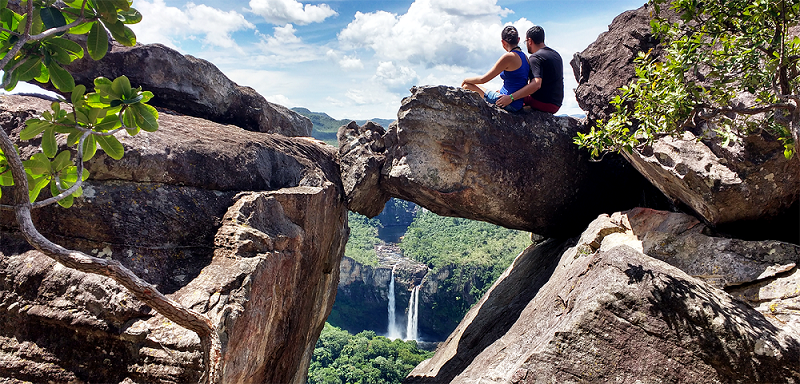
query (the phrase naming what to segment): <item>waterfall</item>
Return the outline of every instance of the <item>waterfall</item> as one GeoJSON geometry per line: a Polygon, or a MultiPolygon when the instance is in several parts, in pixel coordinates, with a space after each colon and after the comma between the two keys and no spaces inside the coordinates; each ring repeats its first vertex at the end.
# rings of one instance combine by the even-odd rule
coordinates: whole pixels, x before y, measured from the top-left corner
{"type": "Polygon", "coordinates": [[[419,292],[420,286],[415,286],[412,291],[410,297],[408,310],[407,325],[406,340],[417,340],[418,320],[419,292]]]}
{"type": "Polygon", "coordinates": [[[388,301],[388,328],[387,337],[391,339],[397,339],[401,337],[399,333],[396,317],[395,290],[395,270],[397,265],[392,267],[391,276],[389,284],[388,301]]]}

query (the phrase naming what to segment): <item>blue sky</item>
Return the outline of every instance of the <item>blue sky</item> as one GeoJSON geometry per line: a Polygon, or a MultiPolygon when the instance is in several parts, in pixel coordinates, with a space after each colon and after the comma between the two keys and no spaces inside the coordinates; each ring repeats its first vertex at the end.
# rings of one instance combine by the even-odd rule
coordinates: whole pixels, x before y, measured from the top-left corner
{"type": "MultiPolygon", "coordinates": [[[[341,119],[395,118],[402,98],[409,95],[409,88],[414,85],[439,84],[458,86],[464,78],[485,73],[503,52],[499,35],[504,25],[513,24],[523,33],[534,23],[543,26],[546,32],[546,44],[561,53],[565,66],[565,102],[560,113],[574,114],[582,113],[575,102],[572,90],[576,85],[569,62],[575,52],[583,50],[605,30],[617,14],[643,5],[645,0],[378,0],[339,0],[317,1],[280,0],[134,0],[133,4],[144,16],[142,23],[132,26],[140,43],[162,43],[184,53],[211,61],[238,84],[253,87],[270,101],[290,107],[302,106],[341,119]]],[[[499,88],[499,78],[489,85],[499,88]]]]}

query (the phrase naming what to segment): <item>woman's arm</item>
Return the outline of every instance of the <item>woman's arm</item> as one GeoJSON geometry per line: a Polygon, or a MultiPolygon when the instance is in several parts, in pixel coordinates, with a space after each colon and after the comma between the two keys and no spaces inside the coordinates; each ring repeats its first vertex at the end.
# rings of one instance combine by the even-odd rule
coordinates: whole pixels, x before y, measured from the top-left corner
{"type": "Polygon", "coordinates": [[[510,67],[513,62],[514,58],[518,58],[518,56],[511,52],[509,52],[500,57],[492,68],[485,74],[483,76],[467,78],[462,81],[462,88],[466,84],[483,84],[490,81],[500,74],[502,71],[506,70],[510,67]]]}

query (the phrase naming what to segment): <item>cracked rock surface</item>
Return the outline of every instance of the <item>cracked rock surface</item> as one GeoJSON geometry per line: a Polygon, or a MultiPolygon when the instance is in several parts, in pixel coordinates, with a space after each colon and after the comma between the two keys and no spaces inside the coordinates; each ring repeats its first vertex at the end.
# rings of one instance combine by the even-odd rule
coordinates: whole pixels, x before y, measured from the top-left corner
{"type": "Polygon", "coordinates": [[[800,255],[799,246],[777,242],[745,242],[706,235],[707,227],[689,215],[645,209],[638,209],[598,217],[580,237],[562,242],[552,240],[525,250],[469,313],[448,340],[439,347],[434,357],[415,368],[404,383],[461,383],[624,382],[782,382],[800,376],[800,347],[792,301],[769,301],[779,297],[796,298],[796,263],[800,255]],[[771,302],[757,310],[733,296],[757,304],[771,302]]]}
{"type": "MultiPolygon", "coordinates": [[[[346,211],[334,148],[303,139],[249,131],[196,118],[161,112],[158,132],[119,137],[127,152],[121,161],[113,161],[100,151],[87,165],[91,174],[82,197],[69,209],[51,206],[34,211],[34,222],[45,236],[62,245],[96,256],[116,259],[171,298],[210,317],[223,341],[222,381],[233,383],[304,383],[312,351],[335,297],[340,263],[348,233],[346,211]]],[[[0,210],[0,376],[5,380],[35,382],[198,382],[203,371],[202,349],[197,335],[170,322],[134,298],[112,280],[67,269],[31,248],[17,232],[13,213],[0,210]]],[[[30,97],[0,95],[0,124],[12,138],[17,137],[25,119],[50,107],[47,101],[30,97]]],[[[19,143],[24,159],[37,147],[38,141],[19,143]]],[[[4,193],[2,203],[8,204],[11,193],[4,193]]]]}

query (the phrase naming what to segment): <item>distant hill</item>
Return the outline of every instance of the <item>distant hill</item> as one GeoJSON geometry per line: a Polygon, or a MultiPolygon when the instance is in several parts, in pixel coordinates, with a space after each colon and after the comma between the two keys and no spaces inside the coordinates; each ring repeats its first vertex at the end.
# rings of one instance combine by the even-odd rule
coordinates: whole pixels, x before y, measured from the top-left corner
{"type": "MultiPolygon", "coordinates": [[[[355,120],[358,125],[362,125],[369,120],[363,120],[343,119],[337,120],[322,112],[314,112],[302,107],[296,107],[290,109],[308,118],[313,122],[312,136],[317,139],[336,146],[336,133],[341,125],[346,125],[355,120]]],[[[388,129],[389,124],[395,120],[375,118],[370,120],[388,129]]]]}

